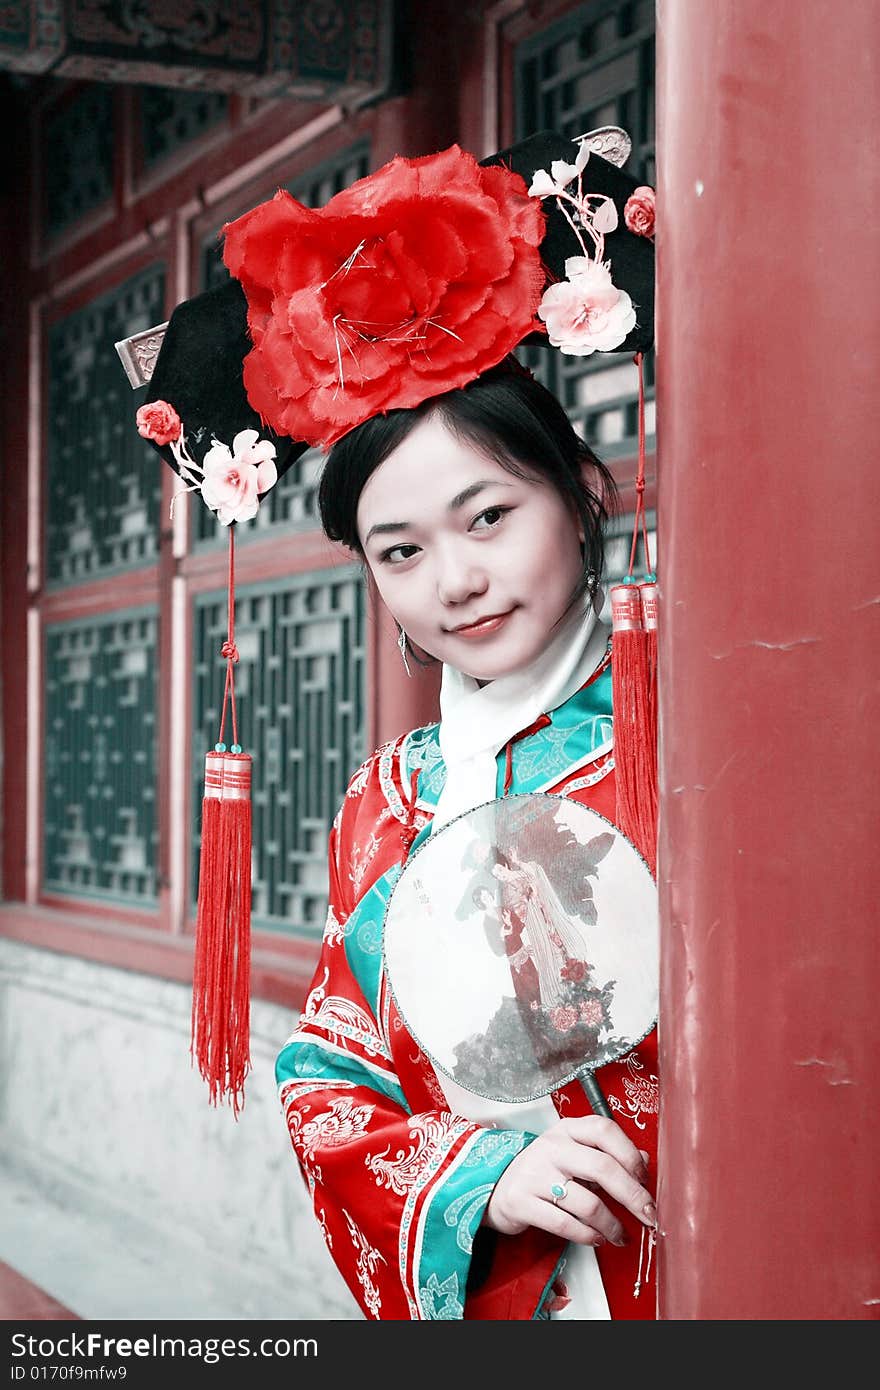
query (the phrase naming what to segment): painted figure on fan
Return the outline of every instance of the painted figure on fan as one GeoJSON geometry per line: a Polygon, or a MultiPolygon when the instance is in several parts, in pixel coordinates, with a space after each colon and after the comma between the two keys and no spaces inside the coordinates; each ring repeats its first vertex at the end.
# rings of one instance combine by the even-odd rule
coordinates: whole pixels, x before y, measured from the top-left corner
{"type": "Polygon", "coordinates": [[[513,850],[509,855],[511,866],[499,862],[492,870],[502,883],[501,934],[515,970],[520,974],[526,959],[533,963],[537,979],[537,1002],[543,1009],[550,1009],[562,1003],[564,971],[576,965],[587,968],[584,939],[560,901],[542,866],[538,862],[521,861],[513,850]]]}

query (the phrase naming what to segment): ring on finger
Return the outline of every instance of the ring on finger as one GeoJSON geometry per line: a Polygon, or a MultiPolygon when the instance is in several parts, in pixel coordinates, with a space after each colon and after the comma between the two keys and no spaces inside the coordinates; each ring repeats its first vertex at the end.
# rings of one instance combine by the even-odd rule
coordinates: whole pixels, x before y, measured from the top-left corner
{"type": "Polygon", "coordinates": [[[550,1191],[553,1204],[558,1205],[560,1201],[564,1201],[567,1195],[568,1187],[568,1182],[557,1182],[552,1184],[550,1191]]]}

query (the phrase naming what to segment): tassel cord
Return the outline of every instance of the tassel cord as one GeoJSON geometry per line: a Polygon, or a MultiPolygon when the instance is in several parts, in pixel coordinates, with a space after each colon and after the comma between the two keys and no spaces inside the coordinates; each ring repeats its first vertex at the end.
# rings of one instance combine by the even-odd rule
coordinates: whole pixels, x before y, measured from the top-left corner
{"type": "Polygon", "coordinates": [[[644,542],[646,571],[651,574],[652,568],[644,500],[646,455],[645,434],[645,393],[643,355],[640,351],[633,357],[638,369],[638,460],[636,486],[636,509],[628,572],[629,578],[633,578],[639,533],[641,532],[644,542]]]}
{"type": "Polygon", "coordinates": [[[227,710],[228,705],[230,709],[233,735],[233,745],[238,746],[239,742],[234,685],[234,667],[239,659],[239,653],[235,643],[235,630],[234,559],[234,522],[229,525],[227,608],[228,617],[227,638],[221,649],[221,656],[227,660],[227,667],[218,741],[223,744],[227,710]]]}

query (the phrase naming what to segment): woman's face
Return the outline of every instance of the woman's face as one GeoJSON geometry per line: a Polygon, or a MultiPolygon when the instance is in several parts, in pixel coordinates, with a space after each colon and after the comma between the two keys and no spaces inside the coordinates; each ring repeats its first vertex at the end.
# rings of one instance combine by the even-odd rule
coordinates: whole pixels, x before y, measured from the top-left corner
{"type": "Polygon", "coordinates": [[[422,421],[367,480],[357,507],[358,534],[376,584],[388,608],[416,645],[440,660],[484,682],[515,672],[538,656],[554,634],[554,626],[566,610],[582,572],[581,531],[575,511],[539,473],[520,479],[450,432],[437,414],[422,421]]]}

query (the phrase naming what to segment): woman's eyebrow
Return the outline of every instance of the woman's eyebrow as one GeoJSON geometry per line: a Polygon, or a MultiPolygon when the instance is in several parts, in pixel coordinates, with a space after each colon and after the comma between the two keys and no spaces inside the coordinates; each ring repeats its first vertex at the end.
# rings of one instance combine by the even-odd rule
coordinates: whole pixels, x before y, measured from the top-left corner
{"type": "Polygon", "coordinates": [[[496,478],[480,480],[473,483],[456,495],[450,502],[448,508],[451,512],[458,509],[486,488],[494,486],[511,487],[515,485],[496,478]]]}
{"type": "MultiPolygon", "coordinates": [[[[486,488],[495,486],[512,487],[516,485],[499,479],[487,479],[477,481],[467,487],[453,497],[448,505],[448,511],[454,511],[459,509],[486,488]]],[[[412,526],[412,522],[404,521],[382,522],[372,525],[362,544],[366,545],[374,535],[407,530],[412,526]]]]}
{"type": "Polygon", "coordinates": [[[400,522],[392,522],[378,523],[371,527],[364,540],[363,544],[366,545],[374,535],[400,531],[408,529],[412,523],[402,521],[400,522]]]}

